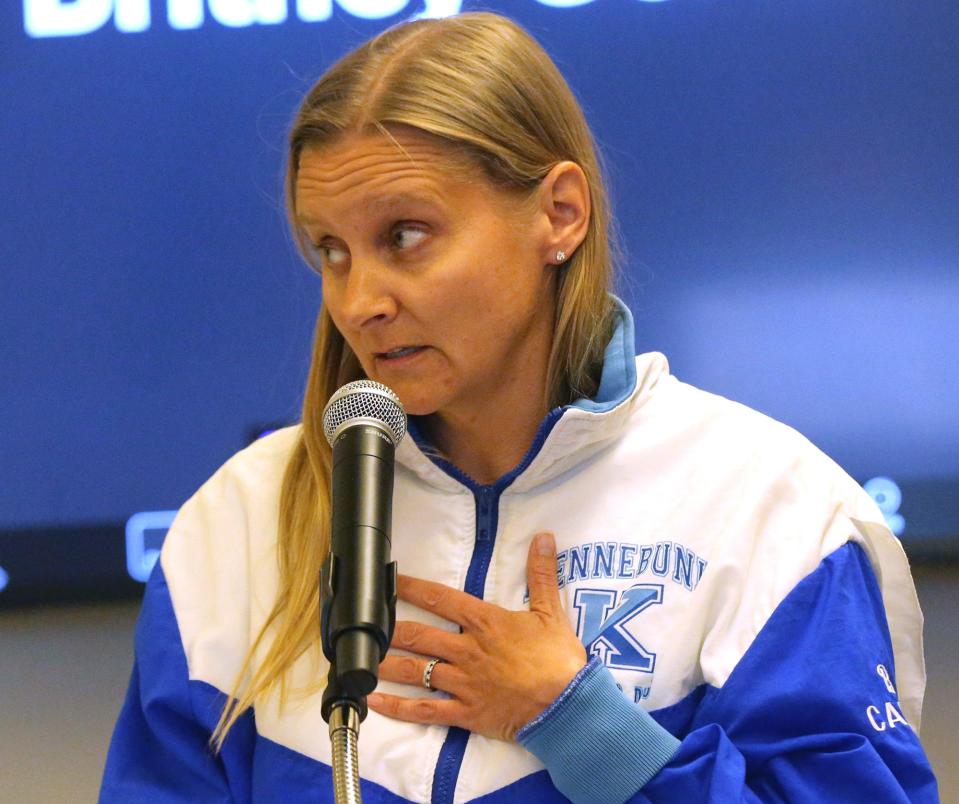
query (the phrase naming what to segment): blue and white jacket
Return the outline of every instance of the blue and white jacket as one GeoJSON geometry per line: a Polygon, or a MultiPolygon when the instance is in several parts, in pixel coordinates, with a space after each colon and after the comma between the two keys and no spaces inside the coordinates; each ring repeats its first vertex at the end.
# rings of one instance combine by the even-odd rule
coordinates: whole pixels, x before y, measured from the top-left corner
{"type": "MultiPolygon", "coordinates": [[[[556,534],[561,592],[570,621],[594,657],[558,700],[508,744],[457,729],[397,722],[371,712],[360,732],[360,767],[365,802],[664,801],[936,801],[936,783],[917,737],[924,686],[921,615],[904,553],[869,497],[846,474],[796,432],[740,405],[693,388],[671,376],[662,354],[633,355],[632,320],[625,309],[608,349],[598,394],[548,415],[521,465],[490,487],[478,485],[407,438],[397,451],[392,553],[403,573],[442,582],[512,610],[524,608],[528,541],[540,530],[556,534]]],[[[264,438],[232,458],[181,508],[147,588],[137,631],[135,667],[108,756],[101,797],[103,802],[332,802],[330,745],[317,694],[294,696],[283,710],[270,698],[240,718],[218,756],[207,743],[244,656],[272,607],[277,589],[276,535],[280,478],[299,431],[294,426],[264,438]]],[[[313,687],[327,672],[311,651],[294,666],[293,684],[313,687]]],[[[400,601],[396,616],[452,629],[452,625],[400,601]]],[[[382,690],[407,695],[441,694],[381,682],[382,690]]]]}

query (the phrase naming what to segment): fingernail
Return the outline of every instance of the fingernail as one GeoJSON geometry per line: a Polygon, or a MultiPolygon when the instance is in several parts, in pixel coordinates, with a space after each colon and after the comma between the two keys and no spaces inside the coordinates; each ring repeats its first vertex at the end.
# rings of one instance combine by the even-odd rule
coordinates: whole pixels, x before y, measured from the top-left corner
{"type": "Polygon", "coordinates": [[[377,693],[372,693],[367,696],[367,704],[371,707],[375,707],[381,704],[383,699],[381,695],[377,693]]]}
{"type": "Polygon", "coordinates": [[[551,533],[541,533],[536,536],[535,550],[537,554],[545,556],[550,555],[555,555],[555,544],[553,536],[551,533]]]}

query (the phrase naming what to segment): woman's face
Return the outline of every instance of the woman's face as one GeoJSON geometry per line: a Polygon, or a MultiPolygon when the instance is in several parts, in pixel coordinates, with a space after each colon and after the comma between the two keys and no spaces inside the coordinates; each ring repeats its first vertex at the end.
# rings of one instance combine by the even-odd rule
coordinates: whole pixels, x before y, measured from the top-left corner
{"type": "Polygon", "coordinates": [[[552,233],[548,218],[530,200],[495,187],[478,171],[459,166],[438,140],[413,129],[394,130],[395,140],[378,133],[353,135],[330,146],[302,151],[295,190],[298,225],[313,245],[321,271],[324,305],[369,377],[393,388],[411,414],[447,413],[458,416],[478,416],[492,410],[507,413],[516,401],[542,398],[553,326],[556,267],[549,264],[552,233]]]}

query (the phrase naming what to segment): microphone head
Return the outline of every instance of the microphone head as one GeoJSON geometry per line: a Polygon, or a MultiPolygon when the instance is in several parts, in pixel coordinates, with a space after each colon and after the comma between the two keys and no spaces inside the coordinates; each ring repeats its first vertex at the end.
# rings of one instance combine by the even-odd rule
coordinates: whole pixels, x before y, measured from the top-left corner
{"type": "Polygon", "coordinates": [[[331,397],[324,410],[323,421],[324,434],[331,446],[341,431],[346,428],[358,424],[371,424],[378,427],[391,438],[395,448],[406,434],[407,422],[405,411],[398,397],[389,387],[374,381],[365,379],[348,383],[337,390],[331,397]]]}

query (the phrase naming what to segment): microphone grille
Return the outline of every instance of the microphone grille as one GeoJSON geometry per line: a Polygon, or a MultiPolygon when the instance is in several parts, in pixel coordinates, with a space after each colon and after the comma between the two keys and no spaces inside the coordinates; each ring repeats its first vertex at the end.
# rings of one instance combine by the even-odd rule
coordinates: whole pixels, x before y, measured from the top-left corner
{"type": "Polygon", "coordinates": [[[365,379],[348,383],[337,390],[331,397],[324,411],[323,420],[324,434],[331,446],[340,430],[352,422],[367,420],[383,425],[391,435],[394,446],[398,445],[406,433],[407,421],[403,406],[396,394],[388,387],[372,380],[365,379]]]}

